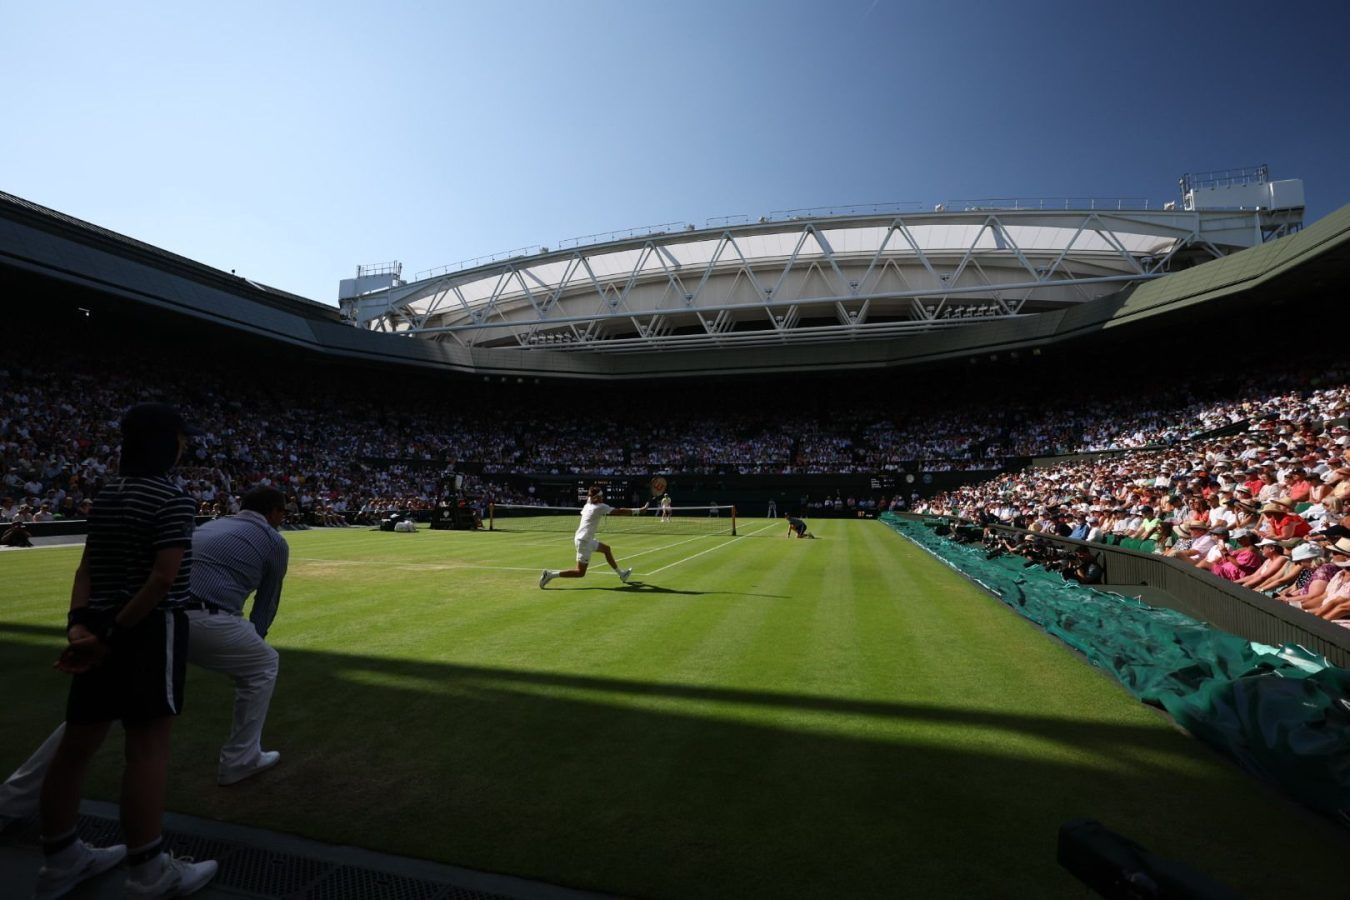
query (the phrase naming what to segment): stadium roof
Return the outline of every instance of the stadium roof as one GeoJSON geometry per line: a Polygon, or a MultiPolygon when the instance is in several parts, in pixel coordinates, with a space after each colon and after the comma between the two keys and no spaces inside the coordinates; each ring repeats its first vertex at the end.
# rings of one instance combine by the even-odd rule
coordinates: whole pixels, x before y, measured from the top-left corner
{"type": "Polygon", "coordinates": [[[1022,318],[1087,302],[1131,284],[1161,277],[1186,254],[1213,258],[1260,242],[1274,221],[1288,221],[1287,215],[1251,210],[1104,209],[1082,208],[971,207],[917,212],[800,216],[729,227],[664,231],[551,252],[546,249],[344,298],[344,314],[366,328],[473,347],[590,354],[795,345],[867,340],[969,326],[986,320],[1022,318]]]}
{"type": "MultiPolygon", "coordinates": [[[[351,327],[330,307],[248,281],[16,198],[0,193],[0,264],[119,297],[135,308],[169,311],[336,357],[424,367],[489,377],[640,378],[884,367],[1040,347],[1189,309],[1208,310],[1211,302],[1224,301],[1221,316],[1231,301],[1256,302],[1314,291],[1344,290],[1350,283],[1350,205],[1295,234],[1094,299],[1051,306],[1036,315],[1013,315],[916,332],[872,335],[862,330],[852,340],[803,345],[787,343],[655,353],[581,353],[519,345],[509,348],[423,340],[351,327]]],[[[6,304],[31,303],[34,298],[8,293],[6,304]]],[[[709,240],[706,235],[693,234],[687,243],[709,240]]]]}

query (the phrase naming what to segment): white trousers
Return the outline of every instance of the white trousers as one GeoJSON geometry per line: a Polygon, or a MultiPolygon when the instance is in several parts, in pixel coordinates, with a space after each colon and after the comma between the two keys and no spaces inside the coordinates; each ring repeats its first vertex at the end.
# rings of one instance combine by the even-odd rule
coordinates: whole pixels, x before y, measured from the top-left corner
{"type": "Polygon", "coordinates": [[[189,661],[203,668],[231,676],[235,685],[235,693],[232,728],[219,756],[220,774],[251,766],[262,753],[260,739],[278,673],[279,661],[277,652],[260,637],[252,623],[240,616],[191,611],[189,617],[189,661]]]}
{"type": "MultiPolygon", "coordinates": [[[[230,676],[236,684],[232,728],[219,756],[219,773],[223,775],[250,766],[262,754],[260,738],[278,673],[278,653],[260,637],[251,622],[239,616],[191,610],[189,617],[189,661],[198,666],[230,676]]],[[[0,787],[0,816],[23,818],[37,813],[42,781],[64,733],[64,722],[0,787]]]]}

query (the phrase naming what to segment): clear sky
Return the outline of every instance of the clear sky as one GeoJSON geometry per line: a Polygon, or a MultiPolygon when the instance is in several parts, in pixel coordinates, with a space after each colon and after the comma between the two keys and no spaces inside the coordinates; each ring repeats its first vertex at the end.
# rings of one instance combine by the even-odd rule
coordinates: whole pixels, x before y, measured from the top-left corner
{"type": "Polygon", "coordinates": [[[207,263],[328,303],[357,264],[401,259],[406,274],[482,254],[626,227],[832,204],[1022,196],[1119,196],[1173,199],[1183,172],[1269,162],[1273,176],[1305,179],[1311,221],[1350,200],[1350,2],[902,2],[898,0],[537,2],[83,2],[0,0],[0,189],[207,263]]]}

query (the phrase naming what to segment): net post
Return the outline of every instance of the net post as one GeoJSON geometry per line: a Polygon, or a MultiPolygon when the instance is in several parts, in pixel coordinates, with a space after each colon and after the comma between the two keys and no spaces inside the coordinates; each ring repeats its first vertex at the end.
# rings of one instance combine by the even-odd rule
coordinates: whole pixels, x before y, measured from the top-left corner
{"type": "Polygon", "coordinates": [[[736,537],[736,506],[732,504],[731,511],[731,535],[736,537]]]}
{"type": "Polygon", "coordinates": [[[495,530],[495,502],[490,501],[488,510],[489,514],[489,531],[495,530]]]}

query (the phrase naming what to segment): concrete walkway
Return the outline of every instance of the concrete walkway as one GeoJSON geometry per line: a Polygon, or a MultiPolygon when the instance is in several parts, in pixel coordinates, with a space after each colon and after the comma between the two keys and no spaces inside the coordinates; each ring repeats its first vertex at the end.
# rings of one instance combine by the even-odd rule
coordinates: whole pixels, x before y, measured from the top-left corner
{"type": "MultiPolygon", "coordinates": [[[[165,817],[165,843],[176,855],[218,860],[221,869],[213,882],[195,896],[202,900],[276,898],[295,900],[508,900],[596,900],[604,896],[516,878],[354,848],[329,845],[289,835],[171,813],[165,817]]],[[[41,862],[35,822],[10,823],[0,834],[0,898],[29,897],[41,862]]],[[[113,804],[87,800],[82,806],[80,835],[92,844],[103,845],[118,842],[117,810],[113,804]]],[[[120,867],[85,884],[67,896],[73,900],[110,900],[121,897],[126,870],[120,867]]]]}

